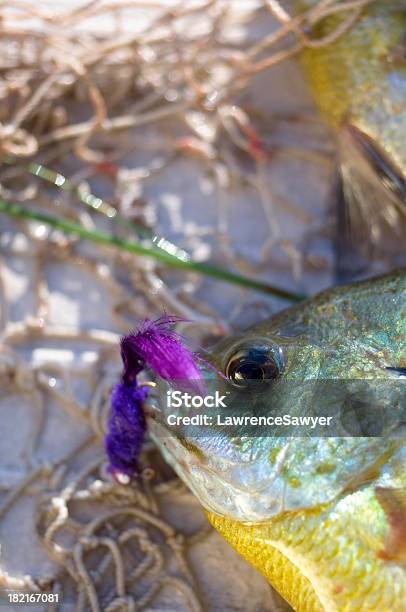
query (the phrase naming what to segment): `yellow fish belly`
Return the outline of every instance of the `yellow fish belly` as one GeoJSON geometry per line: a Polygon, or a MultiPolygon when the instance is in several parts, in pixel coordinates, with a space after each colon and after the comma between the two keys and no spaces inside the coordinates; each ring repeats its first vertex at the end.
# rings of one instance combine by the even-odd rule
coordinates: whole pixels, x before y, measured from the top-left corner
{"type": "Polygon", "coordinates": [[[317,509],[288,512],[264,523],[246,524],[209,513],[208,518],[214,528],[243,556],[262,573],[297,612],[316,612],[321,611],[336,612],[401,612],[406,611],[406,564],[404,559],[389,556],[386,552],[386,546],[394,526],[378,500],[374,487],[369,486],[337,501],[317,509]]]}

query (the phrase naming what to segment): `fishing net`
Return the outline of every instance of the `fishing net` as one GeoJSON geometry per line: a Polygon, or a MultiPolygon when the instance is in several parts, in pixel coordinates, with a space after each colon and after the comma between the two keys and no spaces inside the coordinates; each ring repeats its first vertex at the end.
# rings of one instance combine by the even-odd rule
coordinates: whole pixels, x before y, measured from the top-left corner
{"type": "MultiPolygon", "coordinates": [[[[244,3],[218,1],[178,3],[142,0],[134,2],[89,2],[53,7],[52,3],[9,2],[1,8],[0,69],[1,198],[30,210],[36,208],[82,226],[94,235],[107,230],[116,240],[142,237],[147,246],[159,241],[164,252],[188,253],[197,261],[214,260],[249,277],[258,276],[296,291],[312,291],[329,284],[333,269],[327,200],[334,167],[334,149],[302,86],[298,69],[287,61],[305,46],[327,44],[352,24],[368,1],[321,2],[299,17],[291,18],[284,3],[268,0],[244,3]],[[312,40],[308,27],[340,10],[344,16],[336,32],[323,39],[312,40]],[[285,99],[283,92],[286,80],[293,88],[285,99]]],[[[261,577],[234,554],[208,526],[197,502],[163,462],[151,442],[147,442],[141,462],[146,467],[137,482],[121,487],[108,476],[102,442],[109,413],[109,392],[119,377],[118,344],[120,334],[164,310],[194,321],[187,333],[199,347],[281,307],[274,298],[172,268],[107,244],[94,245],[37,219],[1,216],[0,303],[0,400],[1,418],[0,467],[0,586],[4,589],[56,593],[79,610],[281,610],[286,608],[261,577]]]]}

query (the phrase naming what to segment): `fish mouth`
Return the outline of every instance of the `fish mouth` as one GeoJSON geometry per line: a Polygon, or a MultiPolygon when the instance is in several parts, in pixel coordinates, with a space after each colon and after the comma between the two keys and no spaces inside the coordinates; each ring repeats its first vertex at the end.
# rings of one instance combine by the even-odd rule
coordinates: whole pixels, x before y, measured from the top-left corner
{"type": "Polygon", "coordinates": [[[155,422],[151,431],[151,437],[161,451],[165,459],[173,468],[179,477],[197,498],[206,511],[246,523],[259,523],[269,519],[269,517],[278,513],[280,507],[276,501],[272,503],[272,508],[261,509],[261,504],[256,503],[256,497],[251,490],[237,486],[235,482],[219,475],[218,471],[195,459],[185,451],[180,442],[172,437],[162,437],[162,433],[155,422]]]}
{"type": "Polygon", "coordinates": [[[258,523],[266,521],[288,510],[297,510],[314,507],[335,499],[354,480],[354,473],[363,474],[379,461],[392,448],[390,440],[360,436],[317,437],[297,436],[253,437],[239,434],[233,427],[192,426],[183,424],[174,427],[168,416],[195,415],[194,411],[182,408],[178,410],[168,406],[167,393],[177,387],[164,381],[158,381],[145,402],[144,411],[149,434],[167,462],[196,497],[207,511],[246,523],[258,523]]]}
{"type": "Polygon", "coordinates": [[[155,418],[148,416],[147,421],[148,431],[153,441],[157,445],[166,461],[175,471],[179,477],[195,495],[206,510],[223,516],[227,515],[222,504],[216,502],[217,496],[217,490],[224,490],[225,484],[215,471],[209,468],[200,458],[196,458],[193,453],[188,450],[178,437],[175,436],[161,423],[155,418]]]}
{"type": "Polygon", "coordinates": [[[148,431],[151,438],[158,448],[167,462],[197,498],[206,510],[221,516],[230,517],[243,522],[250,523],[262,522],[280,511],[280,503],[277,498],[270,500],[266,490],[268,483],[263,483],[255,490],[243,481],[248,481],[253,468],[252,464],[239,465],[221,456],[211,452],[216,445],[217,440],[209,435],[207,438],[188,436],[177,436],[165,423],[165,413],[159,402],[163,400],[154,393],[154,401],[148,400],[145,406],[145,413],[148,431]],[[262,492],[265,500],[260,500],[262,492]]]}

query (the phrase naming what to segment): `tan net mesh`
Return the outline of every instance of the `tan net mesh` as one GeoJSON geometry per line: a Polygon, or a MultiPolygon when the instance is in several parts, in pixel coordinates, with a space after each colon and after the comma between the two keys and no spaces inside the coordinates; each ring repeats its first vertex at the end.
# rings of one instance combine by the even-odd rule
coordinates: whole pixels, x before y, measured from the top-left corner
{"type": "MultiPolygon", "coordinates": [[[[291,18],[284,3],[273,1],[238,3],[211,0],[207,2],[89,2],[56,10],[51,3],[8,2],[1,10],[0,140],[4,164],[0,171],[1,197],[25,205],[38,207],[76,221],[90,229],[107,228],[127,237],[132,230],[115,225],[95,211],[114,211],[160,235],[171,229],[171,238],[200,261],[213,256],[247,274],[266,273],[268,269],[295,288],[312,274],[326,284],[332,269],[328,253],[309,248],[314,236],[324,240],[320,210],[303,207],[279,186],[302,163],[306,173],[326,186],[333,170],[333,150],[309,105],[302,111],[273,112],[250,107],[249,89],[259,73],[298,53],[305,45],[326,44],[352,24],[367,0],[344,2],[324,0],[300,17],[291,18]],[[340,9],[348,12],[338,31],[324,41],[309,39],[307,26],[340,9]],[[26,163],[34,160],[62,172],[47,183],[29,173],[26,163]],[[281,124],[305,134],[304,139],[277,140],[281,124]],[[92,191],[105,197],[109,204],[88,196],[92,191]],[[250,248],[256,246],[254,254],[243,245],[246,233],[250,248]],[[201,197],[192,191],[198,184],[201,197]]],[[[3,424],[0,473],[0,538],[3,543],[1,583],[5,588],[59,593],[79,610],[120,610],[283,609],[283,605],[246,564],[219,547],[196,502],[148,443],[142,460],[146,468],[139,481],[128,487],[117,486],[107,475],[102,443],[109,411],[109,394],[119,375],[118,337],[146,316],[159,315],[163,309],[193,320],[189,335],[201,346],[248,320],[269,314],[275,306],[272,299],[163,269],[157,263],[99,245],[95,248],[36,221],[11,221],[2,216],[0,275],[0,405],[3,424]],[[202,577],[211,562],[217,573],[228,564],[230,592],[208,597],[210,576],[202,577]],[[206,538],[215,552],[191,561],[190,551],[206,538]]],[[[328,190],[318,193],[323,203],[328,190]]]]}

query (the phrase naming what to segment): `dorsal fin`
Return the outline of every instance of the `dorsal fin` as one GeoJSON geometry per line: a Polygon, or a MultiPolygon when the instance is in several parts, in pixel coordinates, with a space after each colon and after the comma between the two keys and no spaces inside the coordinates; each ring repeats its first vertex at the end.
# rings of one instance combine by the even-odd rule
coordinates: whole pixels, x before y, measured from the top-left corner
{"type": "Polygon", "coordinates": [[[348,282],[365,275],[376,261],[390,261],[392,266],[403,265],[404,257],[404,234],[406,227],[406,181],[403,171],[396,166],[394,160],[389,159],[378,143],[354,125],[345,121],[340,128],[340,171],[338,175],[336,189],[337,215],[337,248],[336,275],[339,283],[348,282]]]}

